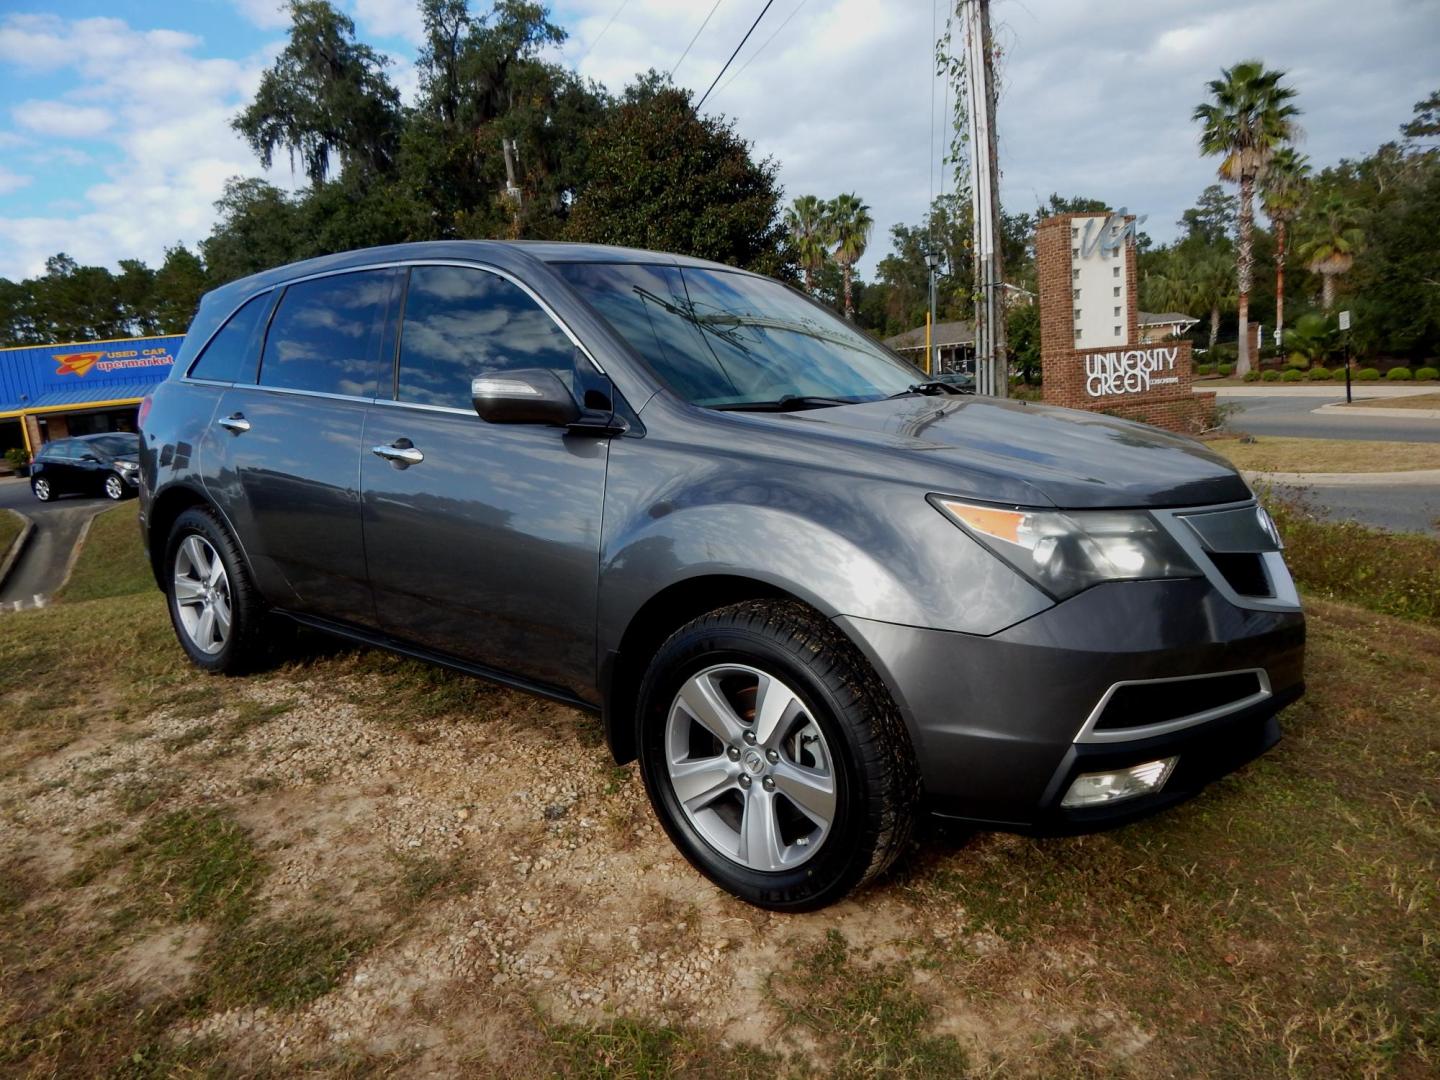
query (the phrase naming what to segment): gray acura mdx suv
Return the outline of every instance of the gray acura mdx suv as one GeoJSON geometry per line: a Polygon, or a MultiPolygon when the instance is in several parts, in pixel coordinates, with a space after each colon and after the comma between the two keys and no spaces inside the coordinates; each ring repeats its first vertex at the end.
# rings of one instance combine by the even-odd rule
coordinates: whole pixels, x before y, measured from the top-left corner
{"type": "Polygon", "coordinates": [[[181,645],[200,668],[233,674],[267,657],[278,620],[288,619],[598,711],[616,761],[638,760],[655,812],[684,856],[720,886],[757,905],[794,911],[829,904],[885,868],[903,848],[921,811],[1002,827],[1061,832],[1109,825],[1178,801],[1276,743],[1276,712],[1301,695],[1304,621],[1274,527],[1234,468],[1196,441],[1102,415],[954,394],[786,285],[729,267],[651,252],[543,243],[437,242],[351,252],[276,269],[227,285],[204,298],[170,377],[142,407],[142,530],[181,645]]]}

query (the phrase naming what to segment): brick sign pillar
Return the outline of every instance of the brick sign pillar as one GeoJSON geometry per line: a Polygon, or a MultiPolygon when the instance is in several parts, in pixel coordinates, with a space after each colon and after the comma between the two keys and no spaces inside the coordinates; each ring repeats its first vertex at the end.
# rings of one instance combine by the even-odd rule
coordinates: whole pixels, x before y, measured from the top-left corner
{"type": "Polygon", "coordinates": [[[1037,230],[1037,261],[1044,401],[1049,404],[1106,413],[1186,433],[1199,433],[1214,416],[1214,393],[1194,393],[1190,343],[1182,340],[1140,345],[1134,218],[1103,214],[1063,214],[1042,219],[1037,230]]]}

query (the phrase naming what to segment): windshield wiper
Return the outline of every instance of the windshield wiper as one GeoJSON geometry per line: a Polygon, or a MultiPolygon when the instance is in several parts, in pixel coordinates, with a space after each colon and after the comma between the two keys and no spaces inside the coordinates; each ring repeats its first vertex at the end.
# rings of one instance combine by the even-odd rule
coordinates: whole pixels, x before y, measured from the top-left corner
{"type": "Polygon", "coordinates": [[[721,411],[762,411],[783,412],[857,404],[864,399],[844,399],[805,395],[785,395],[778,399],[713,405],[714,409],[721,411]]]}
{"type": "Polygon", "coordinates": [[[958,395],[963,392],[960,388],[952,384],[939,381],[928,381],[910,385],[906,390],[889,396],[893,399],[917,394],[925,396],[958,395]]]}

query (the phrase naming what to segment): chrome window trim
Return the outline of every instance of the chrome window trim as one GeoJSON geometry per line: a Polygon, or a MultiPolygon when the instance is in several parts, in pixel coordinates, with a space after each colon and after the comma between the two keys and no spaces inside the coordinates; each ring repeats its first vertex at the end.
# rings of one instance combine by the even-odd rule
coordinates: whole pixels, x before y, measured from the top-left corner
{"type": "Polygon", "coordinates": [[[1284,561],[1282,552],[1258,552],[1273,592],[1269,597],[1243,595],[1236,592],[1215,566],[1195,529],[1182,519],[1193,514],[1258,507],[1258,500],[1251,499],[1213,505],[1151,510],[1152,515],[1181,547],[1208,581],[1227,601],[1238,607],[1251,610],[1293,612],[1303,610],[1298,591],[1284,561]]]}
{"type": "Polygon", "coordinates": [[[187,367],[179,381],[203,385],[232,386],[234,382],[191,378],[190,372],[194,369],[214,339],[240,310],[254,300],[273,293],[278,286],[273,285],[261,289],[247,297],[233,308],[218,324],[197,350],[194,358],[187,367]]]}
{"type": "Polygon", "coordinates": [[[230,385],[245,390],[256,390],[270,393],[340,401],[363,405],[368,405],[374,403],[375,399],[371,397],[339,394],[330,392],[313,391],[295,388],[245,383],[229,384],[230,385]]]}
{"type": "Polygon", "coordinates": [[[1118,681],[1109,687],[1092,710],[1074,738],[1075,743],[1101,744],[1137,741],[1186,729],[1238,712],[1269,699],[1274,695],[1268,673],[1262,668],[1250,668],[1172,677],[1118,681]],[[1127,686],[1190,682],[1237,674],[1256,674],[1261,689],[1256,693],[1226,704],[1160,723],[1136,727],[1096,730],[1096,726],[1109,702],[1120,688],[1127,686]]]}
{"type": "Polygon", "coordinates": [[[466,409],[450,406],[441,406],[376,397],[372,404],[394,408],[410,409],[431,412],[467,416],[479,420],[478,414],[472,409],[466,409]]]}

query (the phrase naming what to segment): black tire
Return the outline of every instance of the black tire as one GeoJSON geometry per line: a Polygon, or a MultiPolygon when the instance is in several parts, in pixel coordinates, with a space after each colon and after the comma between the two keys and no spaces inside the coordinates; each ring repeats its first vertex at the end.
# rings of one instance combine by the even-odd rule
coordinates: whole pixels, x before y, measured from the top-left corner
{"type": "Polygon", "coordinates": [[[837,901],[884,871],[907,848],[920,800],[919,775],[908,733],[889,694],[858,650],[835,626],[804,604],[780,601],[747,601],[702,615],[675,632],[658,650],[641,684],[638,701],[637,730],[641,771],[652,806],[671,839],[696,869],[736,897],[763,908],[786,911],[815,910],[837,901]],[[798,697],[829,745],[836,786],[835,818],[815,853],[793,868],[770,871],[755,870],[722,853],[700,833],[679,804],[665,759],[666,721],[679,690],[695,674],[726,663],[739,664],[781,679],[798,697]]]}
{"type": "Polygon", "coordinates": [[[48,478],[36,478],[32,480],[32,493],[38,501],[47,502],[52,501],[57,495],[48,478]]]}
{"type": "Polygon", "coordinates": [[[128,488],[123,478],[119,473],[111,472],[102,480],[101,493],[107,498],[118,502],[124,500],[128,494],[128,488]]]}
{"type": "Polygon", "coordinates": [[[172,526],[165,548],[164,579],[169,612],[177,638],[192,662],[207,672],[231,675],[244,674],[262,667],[270,658],[272,650],[267,646],[268,613],[238,546],[227,528],[209,508],[194,507],[181,513],[172,526]],[[220,557],[227,579],[231,629],[218,652],[208,653],[196,645],[185,628],[180,616],[175,584],[177,557],[183,542],[192,535],[200,536],[220,557]]]}

